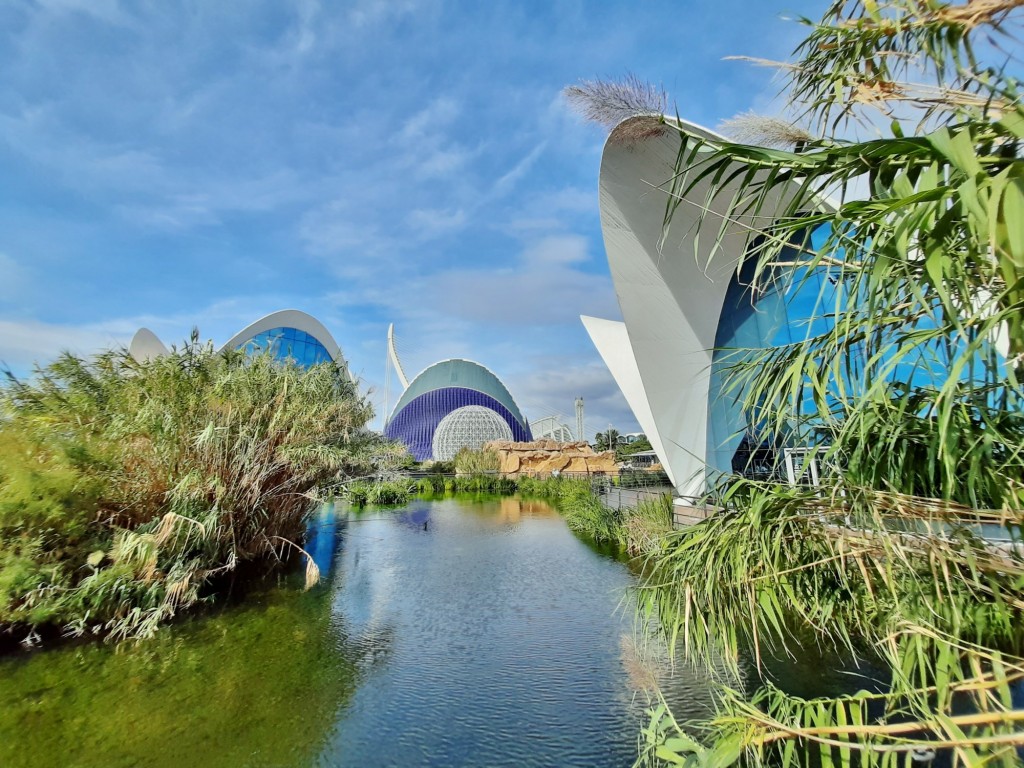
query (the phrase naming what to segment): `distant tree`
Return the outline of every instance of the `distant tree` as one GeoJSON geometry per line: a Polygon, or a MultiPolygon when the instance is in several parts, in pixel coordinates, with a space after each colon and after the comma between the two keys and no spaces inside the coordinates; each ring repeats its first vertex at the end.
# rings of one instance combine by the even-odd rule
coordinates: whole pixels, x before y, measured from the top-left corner
{"type": "Polygon", "coordinates": [[[616,446],[616,459],[620,461],[639,452],[648,451],[652,450],[652,445],[646,437],[642,437],[633,442],[623,445],[616,446]]]}
{"type": "Polygon", "coordinates": [[[612,427],[602,432],[598,432],[595,436],[594,445],[595,450],[600,451],[612,450],[616,447],[620,432],[612,427]]]}

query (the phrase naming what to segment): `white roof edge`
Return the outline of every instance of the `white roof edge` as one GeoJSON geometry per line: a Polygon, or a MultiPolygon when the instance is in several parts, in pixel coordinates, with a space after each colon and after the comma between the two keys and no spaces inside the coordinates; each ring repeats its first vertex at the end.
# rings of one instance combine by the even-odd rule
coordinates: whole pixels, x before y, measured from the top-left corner
{"type": "MultiPolygon", "coordinates": [[[[604,345],[617,361],[607,364],[616,379],[635,368],[643,398],[620,386],[682,496],[703,493],[707,456],[709,376],[717,328],[728,284],[757,224],[746,214],[727,211],[731,180],[710,205],[717,216],[734,219],[729,226],[698,239],[693,234],[699,210],[705,209],[710,179],[700,178],[689,195],[697,204],[678,208],[670,233],[665,230],[664,198],[653,194],[658,190],[669,195],[668,183],[683,169],[678,169],[679,133],[713,145],[733,142],[708,128],[673,117],[665,117],[666,130],[635,139],[618,131],[634,117],[622,121],[610,132],[602,153],[599,184],[602,235],[618,302],[625,322],[625,333],[599,330],[592,338],[604,357],[604,345]],[[624,361],[625,351],[614,351],[615,342],[601,336],[629,344],[633,362],[624,361]],[[644,421],[648,415],[657,428],[649,430],[644,421]]],[[[791,189],[785,186],[774,191],[762,213],[782,212],[791,189]]],[[[835,209],[832,202],[819,195],[808,201],[808,208],[835,209]]]]}
{"type": "MultiPolygon", "coordinates": [[[[741,143],[702,125],[681,118],[677,116],[661,115],[667,125],[716,144],[734,144],[741,143]]],[[[625,118],[615,125],[609,133],[602,151],[602,156],[609,143],[617,143],[618,139],[614,137],[617,130],[625,124],[639,118],[652,117],[652,115],[636,115],[625,118]]],[[[818,204],[834,212],[841,206],[836,197],[830,194],[815,193],[815,197],[818,204]]]]}
{"type": "Polygon", "coordinates": [[[220,347],[221,351],[237,348],[259,333],[278,327],[289,327],[301,330],[313,336],[323,345],[334,362],[343,366],[351,379],[355,381],[340,347],[323,323],[308,313],[294,309],[285,309],[270,313],[242,329],[220,347]]]}
{"type": "Polygon", "coordinates": [[[653,415],[629,338],[627,325],[623,322],[580,315],[580,319],[606,365],[661,462],[673,485],[677,485],[672,466],[667,458],[662,439],[653,415]]]}
{"type": "Polygon", "coordinates": [[[157,336],[149,328],[143,327],[138,329],[130,341],[128,349],[130,355],[136,360],[141,363],[169,354],[169,350],[157,336]]]}

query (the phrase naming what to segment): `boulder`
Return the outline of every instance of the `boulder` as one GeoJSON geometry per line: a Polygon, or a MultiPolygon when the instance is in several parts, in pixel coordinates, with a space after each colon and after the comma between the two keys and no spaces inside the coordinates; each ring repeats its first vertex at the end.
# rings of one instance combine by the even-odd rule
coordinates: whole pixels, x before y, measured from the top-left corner
{"type": "Polygon", "coordinates": [[[599,472],[605,474],[614,474],[618,471],[615,462],[614,453],[610,451],[597,455],[585,441],[562,443],[547,438],[530,442],[492,441],[484,445],[485,449],[495,451],[499,456],[501,472],[506,475],[533,474],[544,475],[553,472],[588,473],[599,472]]]}

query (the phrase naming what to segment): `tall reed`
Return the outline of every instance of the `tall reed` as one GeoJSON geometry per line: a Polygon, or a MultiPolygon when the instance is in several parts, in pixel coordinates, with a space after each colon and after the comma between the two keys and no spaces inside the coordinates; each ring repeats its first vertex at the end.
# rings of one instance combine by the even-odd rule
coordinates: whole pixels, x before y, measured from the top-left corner
{"type": "MultiPolygon", "coordinates": [[[[72,634],[93,633],[119,638],[148,636],[180,610],[195,604],[214,577],[234,573],[246,560],[275,565],[298,550],[306,517],[321,487],[349,474],[368,472],[375,441],[364,429],[373,412],[347,375],[329,363],[306,370],[264,357],[249,358],[240,353],[218,353],[194,340],[164,357],[140,364],[121,349],[85,359],[66,354],[25,382],[10,377],[0,396],[0,628],[30,632],[40,625],[55,625],[72,634]]],[[[308,559],[307,581],[316,581],[315,565],[308,559]]]]}

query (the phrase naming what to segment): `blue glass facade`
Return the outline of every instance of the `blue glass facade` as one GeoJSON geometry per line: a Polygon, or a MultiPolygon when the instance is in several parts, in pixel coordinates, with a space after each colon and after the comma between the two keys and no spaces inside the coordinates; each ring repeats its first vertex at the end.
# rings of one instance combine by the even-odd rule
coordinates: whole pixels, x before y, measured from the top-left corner
{"type": "Polygon", "coordinates": [[[401,440],[409,449],[414,458],[419,461],[432,459],[432,443],[435,430],[443,418],[453,411],[464,406],[475,405],[486,407],[501,416],[510,428],[515,441],[528,441],[532,439],[529,427],[521,424],[508,408],[494,398],[477,390],[458,387],[446,387],[429,391],[411,400],[395,413],[386,426],[384,434],[389,439],[401,440]]]}
{"type": "Polygon", "coordinates": [[[283,362],[290,360],[303,367],[310,367],[317,364],[332,361],[331,356],[323,344],[313,336],[301,330],[289,327],[276,327],[258,334],[238,347],[250,354],[260,354],[267,351],[274,357],[283,362]]]}
{"type": "MultiPolygon", "coordinates": [[[[761,447],[749,438],[758,425],[750,423],[752,416],[740,407],[740,393],[724,390],[725,370],[745,351],[798,342],[810,336],[826,332],[833,326],[828,314],[834,310],[838,290],[825,268],[791,274],[783,280],[770,281],[756,292],[750,287],[754,276],[754,260],[748,260],[733,278],[727,290],[716,334],[710,380],[707,431],[707,469],[709,481],[723,474],[744,470],[753,453],[761,447]]],[[[811,247],[819,247],[826,237],[824,230],[811,236],[811,247]]],[[[794,252],[788,255],[794,260],[799,256],[794,252]]],[[[781,260],[789,260],[784,250],[781,260]]]]}

